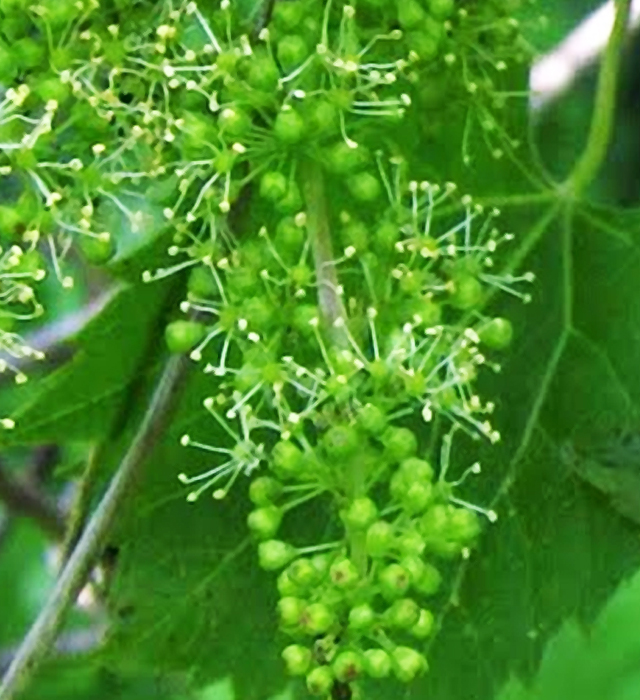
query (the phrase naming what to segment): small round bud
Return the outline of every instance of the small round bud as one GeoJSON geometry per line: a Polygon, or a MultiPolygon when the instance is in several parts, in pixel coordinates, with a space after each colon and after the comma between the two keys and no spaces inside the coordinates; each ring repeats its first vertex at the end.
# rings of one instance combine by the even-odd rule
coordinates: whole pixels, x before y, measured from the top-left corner
{"type": "Polygon", "coordinates": [[[364,667],[367,674],[373,678],[383,678],[388,677],[392,669],[392,663],[391,658],[387,652],[381,649],[370,649],[364,652],[364,667]]]}
{"type": "Polygon", "coordinates": [[[165,338],[167,346],[170,352],[178,354],[185,353],[189,351],[199,342],[203,339],[206,333],[205,327],[201,324],[197,322],[184,320],[178,320],[167,325],[165,332],[165,338]]]}
{"type": "Polygon", "coordinates": [[[334,676],[329,666],[319,666],[311,671],[306,678],[306,683],[308,691],[313,695],[320,696],[327,696],[331,691],[334,680],[334,676]]]}
{"type": "Polygon", "coordinates": [[[312,654],[311,650],[300,645],[290,645],[283,650],[282,657],[286,664],[287,670],[290,675],[297,676],[306,675],[312,660],[312,654]]]}
{"type": "Polygon", "coordinates": [[[412,456],[417,450],[417,440],[414,433],[409,429],[400,427],[390,426],[384,433],[382,437],[382,442],[385,448],[385,456],[392,462],[398,462],[412,456]]]}
{"type": "Polygon", "coordinates": [[[378,581],[382,595],[388,600],[394,600],[400,598],[407,593],[410,583],[410,576],[406,569],[397,564],[391,564],[381,570],[378,576],[378,581]]]}
{"type": "Polygon", "coordinates": [[[236,107],[223,109],[218,119],[218,125],[223,133],[232,137],[239,137],[243,135],[250,129],[252,125],[250,117],[242,110],[236,107]]]}
{"type": "Polygon", "coordinates": [[[398,3],[398,21],[403,29],[410,29],[415,28],[424,22],[427,16],[425,11],[417,0],[402,0],[402,2],[398,3]]]}
{"type": "Polygon", "coordinates": [[[330,570],[330,578],[335,585],[340,588],[350,588],[356,584],[359,578],[358,572],[356,566],[350,560],[346,558],[340,558],[331,565],[330,570]]]}
{"type": "Polygon", "coordinates": [[[295,561],[287,568],[286,572],[291,582],[303,589],[307,589],[317,583],[321,577],[319,572],[311,561],[305,557],[301,557],[295,561]]]}
{"type": "Polygon", "coordinates": [[[408,556],[413,555],[418,557],[422,555],[426,547],[424,539],[420,533],[416,530],[409,530],[400,537],[397,544],[401,553],[408,556]]]}
{"type": "Polygon", "coordinates": [[[299,621],[302,628],[306,633],[314,636],[322,634],[328,631],[333,625],[335,621],[334,615],[327,605],[320,603],[314,603],[309,605],[303,610],[299,621]]]}
{"type": "Polygon", "coordinates": [[[393,670],[397,678],[402,682],[406,683],[411,682],[414,678],[428,669],[427,661],[423,655],[408,647],[399,646],[392,653],[393,670]]]}
{"type": "Polygon", "coordinates": [[[479,330],[478,334],[482,343],[493,349],[503,349],[509,346],[513,338],[513,328],[511,324],[506,318],[495,317],[479,330]]]}
{"type": "Polygon", "coordinates": [[[363,666],[363,660],[362,655],[354,651],[344,651],[337,656],[332,665],[334,674],[337,680],[347,683],[356,680],[362,674],[363,666]]]}
{"type": "Polygon", "coordinates": [[[274,447],[272,453],[272,461],[275,473],[284,478],[291,478],[299,475],[303,460],[303,453],[292,441],[280,440],[274,447]]]}
{"type": "Polygon", "coordinates": [[[270,504],[282,494],[282,484],[274,478],[264,476],[256,478],[251,484],[249,488],[249,497],[253,504],[260,506],[272,505],[270,504]]]}
{"type": "Polygon", "coordinates": [[[188,286],[188,290],[190,294],[197,298],[202,299],[216,298],[219,294],[219,290],[216,284],[215,279],[211,272],[211,270],[204,266],[196,266],[189,275],[188,286]]]}
{"type": "Polygon", "coordinates": [[[282,509],[272,505],[256,509],[249,514],[247,518],[247,523],[249,528],[254,535],[260,539],[268,540],[273,538],[281,524],[283,514],[282,509]]]}
{"type": "Polygon", "coordinates": [[[434,616],[428,609],[422,609],[419,614],[418,622],[412,627],[410,631],[413,636],[419,639],[426,639],[433,631],[435,624],[434,616]]]}
{"type": "Polygon", "coordinates": [[[376,519],[378,514],[378,510],[374,502],[370,498],[362,497],[354,500],[349,507],[343,514],[343,520],[346,526],[355,530],[363,530],[370,526],[376,519]]]}
{"type": "Polygon", "coordinates": [[[258,551],[260,566],[264,569],[268,571],[276,570],[285,567],[296,555],[297,551],[294,547],[284,542],[277,540],[268,540],[259,544],[258,551]]]}
{"type": "Polygon", "coordinates": [[[281,173],[277,171],[268,171],[261,178],[259,191],[261,196],[273,202],[280,200],[287,194],[288,185],[287,178],[281,173]]]}
{"type": "Polygon", "coordinates": [[[303,118],[294,109],[284,110],[279,112],[274,123],[273,132],[276,138],[285,145],[293,145],[299,143],[304,137],[306,130],[306,126],[303,118]]]}
{"type": "Polygon", "coordinates": [[[394,530],[392,525],[386,521],[380,520],[371,525],[367,530],[366,539],[366,548],[367,554],[372,557],[383,557],[388,553],[394,542],[394,530]]]}
{"type": "Polygon", "coordinates": [[[284,35],[277,45],[277,54],[279,62],[285,70],[290,70],[303,63],[309,54],[309,49],[306,42],[300,35],[294,34],[284,35]]]}
{"type": "Polygon", "coordinates": [[[449,511],[448,535],[451,540],[465,544],[472,542],[480,533],[481,528],[480,521],[478,514],[470,510],[463,508],[455,508],[449,511]]]}
{"type": "Polygon", "coordinates": [[[416,602],[409,598],[404,598],[394,602],[390,608],[385,612],[384,617],[385,621],[389,626],[401,629],[408,629],[412,627],[418,622],[420,615],[420,609],[416,602]]]}
{"type": "Polygon", "coordinates": [[[301,592],[301,588],[290,579],[287,569],[278,576],[277,583],[277,589],[281,597],[297,597],[301,592]]]}
{"type": "Polygon", "coordinates": [[[381,435],[387,425],[386,415],[376,406],[370,403],[364,406],[360,411],[358,415],[358,423],[368,432],[374,435],[381,435]]]}
{"type": "Polygon", "coordinates": [[[469,275],[459,275],[453,281],[453,288],[450,298],[451,304],[457,308],[463,310],[468,310],[479,306],[483,300],[484,294],[482,285],[478,279],[469,275]]]}
{"type": "Polygon", "coordinates": [[[455,0],[428,0],[428,8],[431,15],[435,18],[441,20],[445,20],[452,16],[455,9],[455,0]]]}
{"type": "Polygon", "coordinates": [[[305,609],[305,604],[303,600],[295,597],[284,597],[279,600],[277,606],[280,622],[283,627],[294,627],[299,624],[305,609]]]}
{"type": "Polygon", "coordinates": [[[347,181],[347,185],[352,195],[357,201],[365,203],[372,202],[379,198],[381,191],[381,185],[379,180],[373,175],[367,172],[362,172],[351,176],[347,181]]]}
{"type": "Polygon", "coordinates": [[[341,425],[330,427],[323,438],[323,444],[329,455],[333,457],[343,458],[353,454],[360,448],[360,440],[357,432],[354,428],[341,425]]]}
{"type": "Polygon", "coordinates": [[[412,585],[415,590],[425,596],[430,596],[436,593],[439,589],[442,581],[442,577],[438,570],[432,564],[425,562],[424,565],[424,569],[420,577],[415,579],[412,578],[412,585]]]}
{"type": "Polygon", "coordinates": [[[349,613],[349,627],[354,630],[360,632],[365,632],[372,628],[378,616],[369,604],[363,603],[351,609],[349,613]]]}

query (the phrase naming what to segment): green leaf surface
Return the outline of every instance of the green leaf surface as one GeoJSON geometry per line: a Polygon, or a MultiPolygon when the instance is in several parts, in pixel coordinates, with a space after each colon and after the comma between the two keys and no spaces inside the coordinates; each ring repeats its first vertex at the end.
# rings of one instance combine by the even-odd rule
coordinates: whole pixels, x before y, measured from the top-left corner
{"type": "Polygon", "coordinates": [[[607,602],[595,621],[587,630],[575,620],[566,621],[546,646],[540,667],[533,682],[527,687],[515,678],[511,679],[497,696],[498,700],[559,700],[569,697],[579,697],[583,700],[598,700],[604,697],[614,700],[629,700],[640,695],[640,676],[637,669],[637,660],[640,653],[640,638],[637,633],[640,616],[640,574],[636,573],[633,577],[623,582],[607,602]]]}
{"type": "Polygon", "coordinates": [[[163,331],[162,323],[158,321],[158,314],[164,315],[172,287],[160,284],[139,285],[126,288],[119,292],[103,311],[82,330],[74,341],[75,353],[74,358],[60,369],[39,381],[37,390],[30,390],[28,401],[12,415],[16,423],[16,429],[0,433],[0,445],[9,445],[54,442],[61,438],[81,440],[98,438],[107,432],[123,401],[132,402],[135,398],[135,388],[156,363],[158,350],[162,351],[161,335],[163,331]]]}

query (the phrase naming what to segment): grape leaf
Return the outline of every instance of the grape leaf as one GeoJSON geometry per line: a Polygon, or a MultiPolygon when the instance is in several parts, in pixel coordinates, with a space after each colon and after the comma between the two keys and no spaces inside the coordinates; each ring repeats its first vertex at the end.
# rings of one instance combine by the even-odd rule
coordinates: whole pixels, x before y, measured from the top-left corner
{"type": "Polygon", "coordinates": [[[158,337],[164,330],[157,316],[165,314],[167,302],[172,303],[172,286],[159,284],[149,285],[138,284],[125,288],[117,294],[107,307],[80,332],[74,342],[76,350],[73,359],[57,371],[40,380],[38,389],[30,392],[28,401],[12,415],[16,422],[16,429],[0,433],[0,445],[11,445],[50,442],[57,442],[62,434],[67,439],[93,439],[107,433],[121,403],[139,380],[155,367],[157,361],[158,337]]]}
{"type": "Polygon", "coordinates": [[[497,700],[559,700],[569,697],[579,697],[585,700],[599,700],[604,697],[614,700],[629,700],[638,696],[640,692],[640,677],[638,673],[637,660],[640,654],[640,638],[636,632],[640,623],[640,573],[622,583],[608,601],[592,625],[586,630],[574,619],[565,622],[559,631],[547,645],[537,675],[529,688],[513,677],[497,696],[497,700]]]}

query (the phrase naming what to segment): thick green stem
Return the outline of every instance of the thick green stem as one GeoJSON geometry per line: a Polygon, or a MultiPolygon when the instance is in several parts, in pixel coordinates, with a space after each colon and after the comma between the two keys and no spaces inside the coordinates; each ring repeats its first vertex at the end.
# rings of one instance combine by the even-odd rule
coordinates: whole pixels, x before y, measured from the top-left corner
{"type": "Polygon", "coordinates": [[[610,144],[613,128],[619,72],[623,44],[629,18],[631,0],[616,0],[615,5],[616,10],[614,26],[602,60],[598,80],[593,116],[586,146],[567,181],[566,186],[574,196],[579,196],[593,181],[601,168],[610,144]]]}
{"type": "Polygon", "coordinates": [[[140,474],[142,467],[156,442],[163,433],[173,408],[186,371],[186,360],[182,356],[171,358],[166,365],[139,429],[99,505],[91,518],[58,579],[45,606],[22,643],[5,676],[0,691],[0,700],[14,700],[35,674],[40,664],[51,648],[63,624],[67,612],[85,583],[92,567],[104,546],[106,538],[123,504],[140,474]]]}
{"type": "Polygon", "coordinates": [[[338,281],[331,237],[331,232],[324,183],[324,178],[320,164],[311,160],[305,160],[300,169],[301,181],[306,208],[307,226],[312,244],[318,288],[318,303],[323,323],[327,328],[333,343],[340,347],[347,347],[347,338],[344,326],[346,316],[338,281]]]}
{"type": "MultiPolygon", "coordinates": [[[[342,348],[349,346],[346,325],[346,314],[340,291],[331,236],[330,224],[322,170],[318,163],[308,160],[301,166],[302,187],[306,204],[307,224],[312,243],[318,287],[318,303],[323,323],[327,328],[333,345],[342,348]]],[[[348,535],[351,558],[362,576],[367,574],[367,557],[365,547],[365,537],[362,532],[348,531],[348,535]]],[[[345,483],[348,496],[351,500],[366,495],[366,476],[360,464],[353,466],[352,473],[345,475],[345,483]]]]}

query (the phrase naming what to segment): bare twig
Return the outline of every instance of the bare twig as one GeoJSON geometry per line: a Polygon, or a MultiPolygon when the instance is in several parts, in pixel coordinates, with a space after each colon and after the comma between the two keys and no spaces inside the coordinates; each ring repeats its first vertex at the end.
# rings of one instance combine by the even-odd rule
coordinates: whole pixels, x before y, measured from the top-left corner
{"type": "Polygon", "coordinates": [[[85,582],[93,565],[103,549],[106,538],[124,501],[134,486],[141,473],[142,467],[166,427],[186,374],[187,360],[181,355],[168,360],[138,431],[99,505],[87,525],[67,564],[61,573],[45,606],[22,643],[5,676],[0,691],[0,700],[13,700],[35,673],[41,662],[52,647],[63,623],[66,614],[85,582]]]}
{"type": "Polygon", "coordinates": [[[0,500],[4,503],[11,514],[17,516],[25,516],[35,521],[48,536],[57,541],[64,537],[65,530],[64,517],[54,502],[33,484],[9,474],[7,470],[0,463],[0,500]]]}

